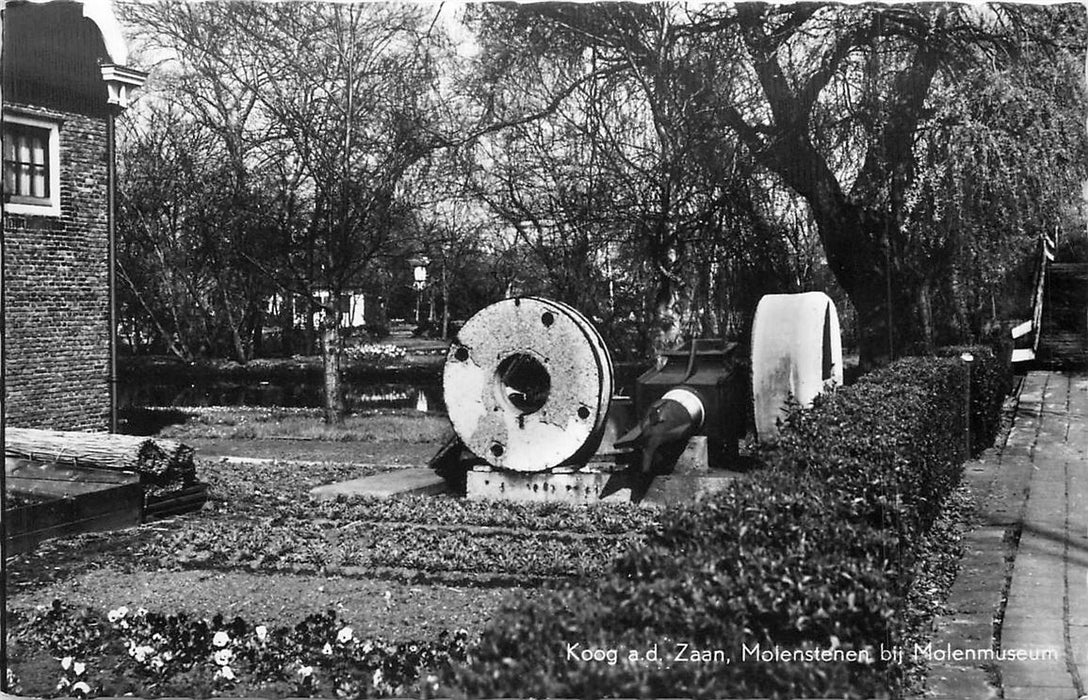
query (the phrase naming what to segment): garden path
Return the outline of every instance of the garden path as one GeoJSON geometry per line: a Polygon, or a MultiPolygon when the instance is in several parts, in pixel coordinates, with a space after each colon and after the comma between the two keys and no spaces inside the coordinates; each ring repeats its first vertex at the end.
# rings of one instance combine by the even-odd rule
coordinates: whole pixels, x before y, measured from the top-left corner
{"type": "Polygon", "coordinates": [[[1071,700],[1085,696],[1088,679],[1088,376],[1051,372],[1030,372],[1024,380],[1014,423],[1004,448],[990,451],[980,460],[968,464],[965,478],[979,506],[979,523],[964,537],[965,554],[947,604],[950,612],[940,618],[933,638],[926,698],[996,698],[1000,695],[1007,700],[1071,700]]]}

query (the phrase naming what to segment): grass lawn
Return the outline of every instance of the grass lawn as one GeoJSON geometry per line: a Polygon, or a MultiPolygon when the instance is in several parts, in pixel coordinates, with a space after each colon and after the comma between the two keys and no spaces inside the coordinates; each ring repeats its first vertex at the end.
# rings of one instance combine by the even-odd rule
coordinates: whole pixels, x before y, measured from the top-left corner
{"type": "Polygon", "coordinates": [[[167,426],[159,432],[159,436],[178,440],[184,442],[189,439],[215,439],[238,440],[275,439],[308,440],[335,442],[361,442],[387,444],[392,449],[399,445],[432,444],[438,446],[452,434],[448,418],[406,409],[392,409],[362,412],[346,416],[342,424],[329,425],[323,422],[320,409],[293,409],[234,407],[225,407],[181,409],[189,417],[182,422],[167,426]]]}

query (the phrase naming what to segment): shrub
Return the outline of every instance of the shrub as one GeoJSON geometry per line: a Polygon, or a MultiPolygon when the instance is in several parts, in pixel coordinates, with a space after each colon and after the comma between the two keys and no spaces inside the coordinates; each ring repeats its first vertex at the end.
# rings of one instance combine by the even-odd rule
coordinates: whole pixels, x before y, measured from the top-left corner
{"type": "Polygon", "coordinates": [[[859,501],[865,505],[864,516],[872,526],[899,531],[904,538],[924,529],[934,519],[942,497],[958,483],[963,456],[965,374],[958,360],[943,358],[907,358],[863,377],[856,384],[820,398],[810,411],[792,411],[777,443],[764,451],[761,459],[770,467],[784,471],[808,473],[838,493],[840,498],[859,501]]]}
{"type": "Polygon", "coordinates": [[[957,357],[968,351],[974,358],[971,368],[971,433],[972,455],[976,456],[993,444],[1000,428],[1001,412],[1004,400],[1013,388],[1013,372],[1011,360],[1012,339],[1002,334],[995,338],[993,347],[981,345],[942,348],[938,352],[938,356],[957,357]]]}
{"type": "MultiPolygon", "coordinates": [[[[473,696],[665,696],[720,697],[879,696],[901,689],[904,668],[880,660],[879,650],[903,643],[904,594],[910,588],[915,544],[939,514],[942,500],[958,482],[962,470],[965,373],[959,359],[909,357],[818,400],[812,409],[792,412],[777,442],[758,451],[763,468],[701,503],[665,513],[644,541],[632,544],[592,587],[567,586],[502,611],[474,646],[468,663],[448,681],[473,696]],[[691,649],[720,650],[723,657],[684,662],[674,657],[684,643],[691,649]],[[801,660],[778,661],[749,658],[755,645],[762,651],[802,652],[801,660]],[[839,658],[823,662],[803,655],[822,651],[833,655],[854,652],[869,662],[839,658]],[[660,660],[646,659],[645,651],[657,644],[660,660]],[[584,660],[578,654],[595,650],[600,658],[584,660]]],[[[988,370],[975,372],[977,410],[992,412],[995,398],[986,393],[996,381],[988,370]]]]}

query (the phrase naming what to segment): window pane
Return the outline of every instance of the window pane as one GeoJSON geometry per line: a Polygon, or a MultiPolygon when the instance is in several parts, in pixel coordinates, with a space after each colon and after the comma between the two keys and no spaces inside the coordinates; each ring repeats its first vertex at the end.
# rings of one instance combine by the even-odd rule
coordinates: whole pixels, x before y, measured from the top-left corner
{"type": "Polygon", "coordinates": [[[45,169],[42,167],[37,167],[33,169],[32,186],[32,191],[31,195],[35,197],[44,198],[48,196],[47,181],[45,174],[45,169]]]}
{"type": "Polygon", "coordinates": [[[48,199],[51,195],[50,189],[49,146],[49,130],[21,124],[5,124],[3,143],[3,179],[6,196],[19,197],[34,199],[48,199]]]}

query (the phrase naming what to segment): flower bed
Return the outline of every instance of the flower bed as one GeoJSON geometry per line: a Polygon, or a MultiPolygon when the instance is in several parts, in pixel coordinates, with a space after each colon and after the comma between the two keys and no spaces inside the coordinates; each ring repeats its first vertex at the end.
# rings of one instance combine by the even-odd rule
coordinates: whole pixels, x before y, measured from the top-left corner
{"type": "Polygon", "coordinates": [[[188,521],[131,545],[119,558],[137,556],[145,567],[229,570],[236,568],[254,571],[301,573],[320,573],[365,577],[402,571],[407,579],[419,574],[453,583],[478,580],[481,575],[489,575],[492,581],[500,580],[532,582],[555,577],[576,577],[598,572],[626,538],[607,535],[572,537],[565,533],[469,529],[456,525],[435,528],[405,523],[386,522],[376,527],[372,523],[288,517],[271,522],[239,518],[218,518],[210,527],[207,521],[188,521]]]}
{"type": "Polygon", "coordinates": [[[378,365],[393,364],[407,356],[406,350],[399,346],[387,343],[369,343],[346,348],[344,352],[345,358],[352,362],[370,362],[378,365]]]}
{"type": "MultiPolygon", "coordinates": [[[[465,660],[467,632],[444,632],[429,640],[393,643],[378,639],[361,639],[331,611],[321,615],[312,615],[292,628],[254,625],[242,619],[200,619],[181,614],[168,616],[120,607],[103,614],[89,609],[75,610],[57,602],[15,622],[11,653],[17,657],[38,649],[49,656],[38,661],[55,665],[56,695],[122,695],[127,693],[205,697],[217,693],[274,693],[295,696],[431,696],[437,688],[438,674],[465,660]]],[[[19,679],[8,676],[17,688],[19,679]]]]}

